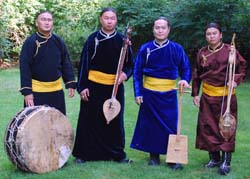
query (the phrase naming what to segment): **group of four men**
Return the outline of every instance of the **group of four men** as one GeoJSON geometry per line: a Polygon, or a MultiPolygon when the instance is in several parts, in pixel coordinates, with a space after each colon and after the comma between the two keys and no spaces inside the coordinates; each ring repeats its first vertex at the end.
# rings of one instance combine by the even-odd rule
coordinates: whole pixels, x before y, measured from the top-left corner
{"type": "MultiPolygon", "coordinates": [[[[123,82],[127,80],[133,75],[135,101],[140,107],[137,122],[131,144],[132,148],[149,153],[149,165],[160,165],[160,154],[166,154],[169,134],[177,134],[178,110],[177,93],[174,89],[179,78],[178,85],[190,89],[191,70],[188,58],[181,45],[168,39],[170,28],[169,20],[165,17],[159,17],[154,21],[153,32],[155,39],[142,45],[138,52],[135,60],[133,60],[131,47],[128,48],[122,71],[119,80],[119,87],[117,93],[117,98],[121,105],[121,111],[108,125],[102,111],[104,102],[111,96],[119,62],[121,49],[124,44],[124,35],[116,31],[117,15],[115,9],[109,7],[102,10],[99,19],[102,28],[91,34],[86,41],[83,47],[78,72],[78,79],[76,83],[66,46],[61,38],[52,32],[53,22],[52,14],[47,11],[40,12],[36,19],[37,32],[30,36],[23,45],[20,57],[21,92],[24,96],[25,106],[40,105],[48,105],[59,109],[62,113],[66,114],[63,88],[61,80],[65,83],[69,96],[73,98],[75,87],[81,98],[80,109],[74,148],[72,153],[75,158],[75,163],[79,164],[87,161],[110,160],[121,163],[129,163],[133,161],[128,159],[124,150],[125,145],[124,116],[124,89],[123,82]]],[[[228,141],[224,141],[218,130],[217,122],[221,112],[220,107],[225,94],[213,95],[223,87],[227,73],[228,57],[230,46],[221,42],[222,34],[219,24],[211,23],[205,28],[205,34],[208,45],[199,51],[193,74],[193,83],[192,96],[194,96],[194,104],[200,108],[197,130],[197,140],[196,147],[209,152],[210,159],[206,167],[212,167],[220,166],[219,171],[223,176],[230,172],[231,153],[235,146],[235,135],[228,141]],[[202,89],[206,88],[206,94],[203,89],[201,100],[198,92],[203,81],[202,89]]],[[[239,85],[245,77],[245,61],[237,51],[236,59],[235,84],[239,85]]],[[[232,100],[232,113],[237,119],[237,106],[235,94],[232,100]]],[[[167,164],[173,169],[182,169],[182,165],[177,163],[167,164]]]]}

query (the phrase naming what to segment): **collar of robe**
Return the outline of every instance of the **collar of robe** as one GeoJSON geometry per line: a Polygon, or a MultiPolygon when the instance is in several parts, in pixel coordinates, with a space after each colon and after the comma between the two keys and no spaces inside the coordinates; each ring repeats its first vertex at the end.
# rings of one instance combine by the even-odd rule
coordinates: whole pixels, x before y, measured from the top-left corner
{"type": "Polygon", "coordinates": [[[213,53],[217,52],[223,48],[224,44],[225,43],[219,43],[215,48],[211,48],[210,44],[209,46],[208,44],[208,50],[213,53]]]}
{"type": "Polygon", "coordinates": [[[101,28],[97,34],[95,38],[95,45],[94,52],[91,58],[91,60],[95,57],[96,53],[97,47],[98,46],[100,42],[107,40],[114,37],[117,33],[115,30],[111,33],[110,34],[106,34],[101,28]],[[98,36],[100,33],[100,38],[98,38],[98,36]]]}
{"type": "Polygon", "coordinates": [[[155,39],[153,42],[153,43],[156,48],[152,49],[152,50],[149,48],[147,48],[147,52],[146,61],[146,64],[151,53],[162,48],[163,48],[168,45],[170,41],[167,39],[166,41],[161,44],[157,43],[155,39]]]}
{"type": "Polygon", "coordinates": [[[45,36],[45,35],[39,32],[36,32],[36,33],[38,36],[47,40],[50,38],[51,38],[52,34],[51,32],[49,35],[50,36],[45,36]]]}
{"type": "Polygon", "coordinates": [[[159,49],[163,48],[169,44],[169,40],[167,39],[166,41],[161,44],[160,44],[155,40],[154,39],[153,43],[156,48],[155,48],[149,51],[151,52],[155,51],[159,49]]]}
{"type": "Polygon", "coordinates": [[[116,35],[116,31],[115,30],[112,32],[108,34],[103,31],[103,29],[102,29],[98,32],[100,33],[103,38],[104,36],[104,39],[108,39],[114,37],[116,35]]]}
{"type": "Polygon", "coordinates": [[[210,53],[206,55],[202,54],[202,64],[205,65],[206,65],[207,60],[207,56],[208,57],[215,53],[219,51],[224,47],[224,43],[220,43],[215,49],[213,49],[209,46],[208,45],[208,50],[210,53]]]}
{"type": "Polygon", "coordinates": [[[166,40],[161,43],[160,43],[155,40],[154,41],[154,45],[158,47],[159,48],[166,47],[164,46],[168,45],[169,41],[167,38],[166,40]]]}
{"type": "Polygon", "coordinates": [[[45,36],[39,32],[36,32],[37,35],[42,38],[46,40],[39,42],[41,41],[36,40],[35,43],[36,41],[36,51],[33,57],[34,57],[38,54],[39,48],[40,48],[42,44],[46,43],[52,36],[52,33],[49,34],[49,36],[45,36]]]}

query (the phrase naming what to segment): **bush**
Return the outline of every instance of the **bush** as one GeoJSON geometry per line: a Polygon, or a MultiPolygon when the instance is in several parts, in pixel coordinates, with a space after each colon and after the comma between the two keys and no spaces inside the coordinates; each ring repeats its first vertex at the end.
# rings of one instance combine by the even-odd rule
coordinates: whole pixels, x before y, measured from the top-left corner
{"type": "Polygon", "coordinates": [[[15,60],[19,54],[23,42],[29,33],[31,31],[33,22],[34,16],[37,11],[36,9],[41,7],[44,5],[35,0],[6,0],[1,3],[0,8],[1,13],[0,20],[1,25],[0,28],[0,55],[4,58],[11,58],[15,60]]]}
{"type": "Polygon", "coordinates": [[[230,44],[233,33],[236,33],[236,37],[237,47],[247,60],[250,56],[250,52],[248,52],[246,47],[249,46],[250,34],[248,29],[250,24],[249,20],[250,16],[250,2],[246,0],[237,1],[231,0],[222,0],[224,1],[210,0],[205,1],[201,0],[183,0],[179,1],[180,5],[175,7],[171,36],[172,38],[183,45],[185,49],[186,49],[193,53],[189,55],[194,59],[197,49],[206,44],[204,34],[204,27],[210,22],[216,22],[220,24],[222,28],[223,34],[223,41],[230,44]]]}
{"type": "Polygon", "coordinates": [[[117,9],[119,22],[118,27],[122,31],[126,26],[128,22],[132,26],[133,30],[133,39],[132,37],[133,47],[136,52],[137,51],[140,45],[145,42],[153,39],[152,28],[154,19],[160,16],[166,16],[170,18],[172,17],[170,8],[171,9],[173,2],[165,0],[152,1],[148,0],[125,0],[121,1],[118,1],[112,4],[117,9]]]}

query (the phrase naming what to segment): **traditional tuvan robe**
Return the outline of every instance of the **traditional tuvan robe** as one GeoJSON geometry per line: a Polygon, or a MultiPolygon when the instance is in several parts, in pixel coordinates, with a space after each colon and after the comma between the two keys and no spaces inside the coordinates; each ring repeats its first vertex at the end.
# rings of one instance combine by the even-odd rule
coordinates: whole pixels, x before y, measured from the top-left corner
{"type": "MultiPolygon", "coordinates": [[[[79,117],[77,127],[75,143],[73,151],[73,156],[87,161],[104,160],[122,160],[127,157],[124,151],[125,144],[124,121],[123,117],[124,113],[124,88],[123,83],[119,85],[116,98],[121,103],[121,110],[117,117],[112,120],[108,125],[103,113],[103,105],[106,100],[111,98],[114,83],[124,36],[116,31],[114,33],[107,35],[102,30],[98,30],[90,35],[84,45],[82,52],[78,76],[78,84],[77,89],[79,93],[86,88],[88,88],[90,93],[89,100],[88,102],[81,100],[79,117]]],[[[132,60],[132,52],[130,48],[128,48],[122,71],[127,75],[128,79],[132,74],[133,61],[132,60]]]]}
{"type": "Polygon", "coordinates": [[[72,66],[70,60],[68,52],[64,42],[61,38],[54,34],[53,34],[47,39],[41,34],[37,32],[27,38],[22,47],[20,58],[20,69],[21,87],[20,92],[25,96],[30,94],[34,94],[34,105],[48,105],[56,108],[62,112],[62,113],[66,114],[64,92],[63,93],[62,79],[67,88],[75,88],[76,84],[72,66]]]}
{"type": "Polygon", "coordinates": [[[180,76],[181,80],[185,80],[189,82],[191,78],[190,66],[189,61],[182,47],[173,41],[168,40],[160,46],[155,40],[142,45],[140,49],[135,63],[134,74],[134,89],[135,97],[143,96],[143,102],[140,106],[137,123],[131,145],[132,148],[146,152],[160,154],[166,154],[169,134],[176,134],[177,132],[178,109],[177,94],[176,90],[172,90],[176,85],[176,79],[180,76]]]}
{"type": "MultiPolygon", "coordinates": [[[[202,48],[198,53],[193,73],[192,92],[192,96],[198,96],[199,94],[200,88],[202,88],[202,95],[200,101],[200,105],[198,117],[197,133],[196,142],[196,148],[212,152],[219,151],[229,152],[233,152],[235,148],[235,135],[227,142],[221,137],[219,130],[219,121],[221,114],[224,114],[226,108],[227,98],[227,93],[228,89],[223,87],[227,85],[228,60],[230,48],[230,45],[222,43],[218,48],[214,50],[214,51],[207,46],[202,48]]],[[[244,58],[237,51],[236,56],[236,61],[235,82],[239,85],[243,80],[246,74],[246,62],[244,58]]],[[[230,112],[235,118],[237,123],[237,101],[236,96],[234,91],[231,99],[230,112]]]]}

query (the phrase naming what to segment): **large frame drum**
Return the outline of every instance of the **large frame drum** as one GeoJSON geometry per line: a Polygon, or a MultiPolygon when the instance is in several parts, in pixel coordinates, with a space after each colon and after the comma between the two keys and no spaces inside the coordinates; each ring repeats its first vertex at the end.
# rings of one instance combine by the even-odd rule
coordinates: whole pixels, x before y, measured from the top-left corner
{"type": "Polygon", "coordinates": [[[34,106],[30,107],[27,107],[20,111],[10,122],[7,127],[5,134],[5,150],[11,162],[15,165],[21,170],[34,173],[44,173],[56,170],[62,167],[67,161],[71,154],[72,149],[74,140],[74,133],[71,125],[66,116],[56,109],[51,107],[45,106],[34,106]]]}

